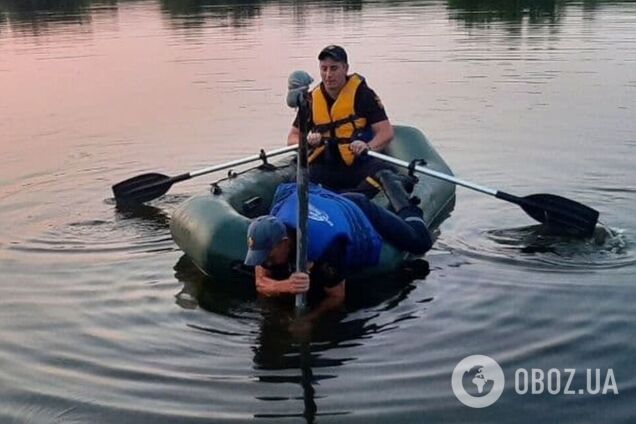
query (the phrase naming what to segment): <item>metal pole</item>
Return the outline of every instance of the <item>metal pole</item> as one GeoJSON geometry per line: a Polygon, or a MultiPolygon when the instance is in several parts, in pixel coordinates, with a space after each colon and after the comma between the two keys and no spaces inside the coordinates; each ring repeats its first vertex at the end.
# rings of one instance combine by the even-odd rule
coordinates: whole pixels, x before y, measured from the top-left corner
{"type": "MultiPolygon", "coordinates": [[[[308,149],[307,143],[308,123],[308,109],[306,93],[303,93],[299,103],[299,138],[297,168],[297,184],[298,212],[296,264],[296,271],[306,273],[308,269],[307,262],[308,240],[307,228],[308,212],[308,192],[309,178],[307,153],[308,149]]],[[[296,313],[300,315],[305,308],[306,304],[305,294],[297,294],[295,300],[296,313]]]]}

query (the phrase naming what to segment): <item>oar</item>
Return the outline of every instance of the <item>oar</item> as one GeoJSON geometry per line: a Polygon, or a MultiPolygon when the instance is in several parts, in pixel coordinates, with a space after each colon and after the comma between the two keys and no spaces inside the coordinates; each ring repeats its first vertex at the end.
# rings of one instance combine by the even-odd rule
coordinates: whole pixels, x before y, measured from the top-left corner
{"type": "MultiPolygon", "coordinates": [[[[427,175],[493,196],[499,199],[519,205],[527,214],[536,220],[556,230],[565,230],[569,233],[588,237],[593,235],[596,224],[598,220],[599,212],[576,201],[552,194],[536,194],[520,197],[501,191],[485,187],[421,166],[415,166],[414,170],[427,175]]],[[[410,163],[380,153],[369,151],[368,155],[405,168],[410,169],[410,163]]]]}
{"type": "MultiPolygon", "coordinates": [[[[257,161],[263,159],[263,154],[259,154],[246,157],[195,171],[190,172],[171,177],[158,173],[147,173],[136,176],[118,183],[112,186],[113,193],[117,202],[130,203],[143,203],[158,198],[167,192],[173,184],[206,174],[257,161]]],[[[297,147],[296,144],[264,153],[264,157],[271,157],[295,151],[297,147]]]]}

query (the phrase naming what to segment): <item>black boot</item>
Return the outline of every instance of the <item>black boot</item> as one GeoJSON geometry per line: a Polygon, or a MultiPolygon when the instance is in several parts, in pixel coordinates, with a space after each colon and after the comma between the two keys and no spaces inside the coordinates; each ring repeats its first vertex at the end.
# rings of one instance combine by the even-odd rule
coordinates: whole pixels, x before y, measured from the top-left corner
{"type": "Polygon", "coordinates": [[[396,176],[399,180],[405,189],[407,193],[411,194],[413,191],[416,183],[419,181],[417,177],[408,175],[396,174],[396,176]]]}
{"type": "Polygon", "coordinates": [[[413,206],[399,176],[394,172],[390,170],[382,170],[377,172],[375,176],[380,183],[385,194],[393,210],[398,214],[403,210],[413,206]]]}
{"type": "Polygon", "coordinates": [[[383,190],[391,206],[397,215],[402,219],[411,227],[415,234],[416,242],[410,246],[409,251],[414,254],[423,254],[432,247],[432,238],[427,225],[423,218],[423,212],[409,197],[401,182],[392,171],[387,170],[383,170],[376,173],[376,178],[381,182],[383,190]]]}

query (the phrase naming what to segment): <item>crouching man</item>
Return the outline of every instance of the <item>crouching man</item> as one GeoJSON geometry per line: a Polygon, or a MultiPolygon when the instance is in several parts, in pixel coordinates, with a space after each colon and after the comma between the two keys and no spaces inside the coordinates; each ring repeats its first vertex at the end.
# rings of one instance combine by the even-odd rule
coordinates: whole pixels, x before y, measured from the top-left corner
{"type": "Polygon", "coordinates": [[[368,200],[364,195],[356,193],[337,194],[317,186],[309,186],[308,251],[309,273],[294,272],[296,257],[297,193],[295,184],[283,184],[278,187],[270,214],[259,217],[252,221],[248,229],[248,250],[245,260],[246,265],[255,267],[255,281],[257,292],[263,296],[284,296],[308,293],[310,301],[318,295],[321,299],[320,303],[304,317],[310,321],[330,310],[342,306],[345,299],[345,282],[347,274],[360,268],[373,266],[378,263],[383,241],[388,242],[399,249],[418,255],[424,254],[432,245],[431,235],[422,217],[422,210],[409,202],[408,195],[398,181],[385,184],[385,191],[396,213],[391,212],[368,200]]]}

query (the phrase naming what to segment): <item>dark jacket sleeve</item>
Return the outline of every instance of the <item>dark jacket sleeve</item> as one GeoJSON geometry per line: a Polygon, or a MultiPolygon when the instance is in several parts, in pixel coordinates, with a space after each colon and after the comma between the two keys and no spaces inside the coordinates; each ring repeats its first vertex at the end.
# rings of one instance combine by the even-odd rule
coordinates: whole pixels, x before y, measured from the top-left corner
{"type": "Polygon", "coordinates": [[[356,94],[355,103],[356,114],[359,116],[367,119],[367,124],[371,125],[388,119],[385,109],[376,93],[365,84],[363,84],[358,90],[356,94]]]}

